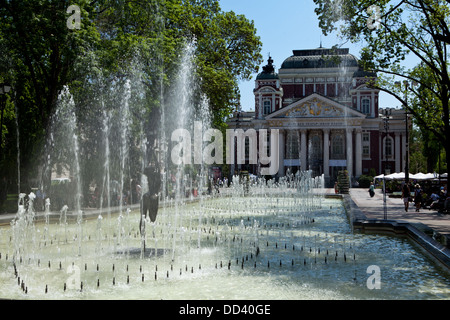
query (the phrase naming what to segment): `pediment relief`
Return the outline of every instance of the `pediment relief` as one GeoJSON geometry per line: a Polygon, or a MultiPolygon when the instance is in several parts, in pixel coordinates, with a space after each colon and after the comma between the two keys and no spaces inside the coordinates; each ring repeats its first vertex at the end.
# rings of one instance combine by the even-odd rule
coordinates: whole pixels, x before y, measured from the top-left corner
{"type": "Polygon", "coordinates": [[[344,105],[342,105],[335,101],[314,93],[313,95],[298,101],[277,111],[266,117],[266,119],[285,118],[341,118],[345,117],[350,118],[365,118],[365,115],[355,110],[344,105]]]}
{"type": "Polygon", "coordinates": [[[343,110],[336,107],[337,106],[328,105],[322,101],[316,98],[302,104],[297,107],[292,108],[286,112],[285,117],[293,118],[306,117],[340,117],[344,116],[343,110]]]}

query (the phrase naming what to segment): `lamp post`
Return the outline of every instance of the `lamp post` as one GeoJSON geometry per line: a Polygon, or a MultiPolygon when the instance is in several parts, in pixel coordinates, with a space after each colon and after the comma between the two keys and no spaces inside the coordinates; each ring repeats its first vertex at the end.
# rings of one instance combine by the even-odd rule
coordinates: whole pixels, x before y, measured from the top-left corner
{"type": "MultiPolygon", "coordinates": [[[[408,186],[409,182],[409,133],[408,100],[408,89],[417,86],[417,83],[414,81],[403,80],[404,90],[404,99],[405,103],[404,107],[405,111],[405,125],[406,135],[405,166],[405,182],[408,186]]],[[[395,85],[401,88],[402,87],[402,83],[398,81],[394,83],[396,84],[395,85]]]]}
{"type": "Polygon", "coordinates": [[[405,181],[406,185],[409,185],[409,130],[408,113],[408,109],[407,111],[408,105],[408,92],[409,84],[408,80],[404,80],[403,83],[405,87],[405,107],[404,105],[405,112],[405,116],[406,128],[405,126],[406,132],[406,148],[405,157],[406,155],[405,164],[405,181]]]}
{"type": "Polygon", "coordinates": [[[0,87],[0,105],[1,109],[0,122],[0,162],[2,158],[2,153],[3,129],[3,122],[4,110],[6,106],[6,94],[10,92],[11,88],[11,86],[7,84],[1,84],[0,87]]]}
{"type": "MultiPolygon", "coordinates": [[[[239,144],[237,142],[236,145],[234,152],[236,158],[232,161],[236,164],[237,164],[238,168],[237,167],[238,174],[240,177],[241,167],[241,162],[242,161],[238,160],[238,155],[237,148],[239,144]],[[236,159],[236,162],[235,160],[236,159]]],[[[240,128],[240,119],[241,115],[241,111],[240,107],[237,111],[236,118],[236,124],[235,128],[238,129],[240,128]]],[[[236,138],[237,141],[240,138],[236,138]]],[[[234,176],[234,173],[233,174],[234,176]]]]}
{"type": "MultiPolygon", "coordinates": [[[[382,118],[384,122],[385,136],[384,150],[385,168],[385,174],[388,167],[390,168],[387,162],[388,162],[387,144],[389,125],[389,121],[391,118],[392,113],[392,109],[390,108],[386,108],[381,110],[382,114],[382,118]]],[[[392,144],[391,147],[392,149],[392,144]]]]}
{"type": "Polygon", "coordinates": [[[386,192],[386,182],[385,177],[386,173],[387,161],[387,141],[388,137],[389,121],[392,113],[392,109],[390,108],[386,108],[381,110],[382,114],[382,119],[384,120],[385,138],[384,148],[385,168],[385,172],[383,178],[383,204],[384,214],[383,219],[387,221],[387,213],[386,192]]]}
{"type": "Polygon", "coordinates": [[[405,181],[406,185],[409,185],[409,120],[408,122],[409,115],[408,117],[409,114],[405,106],[405,128],[406,134],[405,138],[406,142],[405,151],[405,181]]]}

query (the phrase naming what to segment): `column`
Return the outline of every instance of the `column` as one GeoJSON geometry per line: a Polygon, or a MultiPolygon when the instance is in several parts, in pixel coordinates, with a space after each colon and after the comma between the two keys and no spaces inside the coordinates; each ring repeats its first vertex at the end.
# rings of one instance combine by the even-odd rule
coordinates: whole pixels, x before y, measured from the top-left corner
{"type": "Polygon", "coordinates": [[[360,111],[361,111],[361,98],[359,90],[357,93],[357,110],[360,111]]]}
{"type": "Polygon", "coordinates": [[[346,145],[347,153],[346,151],[347,157],[347,169],[349,176],[350,179],[352,179],[353,175],[353,144],[352,133],[353,129],[351,129],[347,128],[346,133],[346,145]]]}
{"type": "Polygon", "coordinates": [[[375,117],[375,93],[376,92],[372,91],[371,96],[371,116],[374,117],[375,117]]]}
{"type": "Polygon", "coordinates": [[[395,132],[394,142],[395,144],[394,149],[395,147],[395,172],[400,172],[402,171],[401,164],[402,160],[401,162],[400,144],[400,134],[399,132],[395,132]]]}
{"type": "Polygon", "coordinates": [[[323,145],[323,169],[324,177],[327,178],[329,177],[329,137],[330,129],[323,129],[323,134],[324,138],[323,145]]]}
{"type": "Polygon", "coordinates": [[[407,148],[406,139],[406,134],[402,134],[402,154],[401,167],[401,171],[404,172],[406,167],[406,152],[407,148]]]}
{"type": "Polygon", "coordinates": [[[359,127],[356,131],[356,135],[355,148],[354,147],[355,153],[355,176],[358,177],[362,175],[362,131],[359,127]]]}
{"type": "Polygon", "coordinates": [[[307,169],[307,141],[306,137],[307,131],[304,129],[302,129],[301,132],[301,169],[302,171],[306,171],[307,169]]]}
{"type": "Polygon", "coordinates": [[[284,167],[285,147],[285,131],[280,129],[279,132],[279,164],[278,177],[280,177],[284,176],[284,167]]]}
{"type": "Polygon", "coordinates": [[[275,95],[273,92],[272,97],[271,110],[272,112],[276,110],[275,99],[275,95]]]}
{"type": "Polygon", "coordinates": [[[262,95],[261,93],[258,94],[259,106],[259,118],[261,119],[263,116],[263,110],[262,95]]]}

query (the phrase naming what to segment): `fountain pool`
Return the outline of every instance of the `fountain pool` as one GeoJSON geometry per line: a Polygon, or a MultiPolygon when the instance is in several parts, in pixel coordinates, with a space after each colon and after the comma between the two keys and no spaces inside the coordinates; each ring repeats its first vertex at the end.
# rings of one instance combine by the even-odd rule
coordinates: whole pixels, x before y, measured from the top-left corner
{"type": "Polygon", "coordinates": [[[380,235],[354,234],[341,201],[308,194],[303,196],[294,189],[268,188],[261,192],[251,192],[252,196],[239,196],[229,188],[224,188],[219,196],[179,206],[176,202],[165,202],[155,223],[146,223],[145,248],[139,230],[140,212],[131,210],[105,218],[101,216],[84,217],[81,227],[77,222],[78,216],[63,223],[60,218],[62,213],[52,213],[46,221],[32,223],[25,231],[28,235],[18,249],[13,227],[0,227],[0,298],[11,299],[260,299],[268,300],[327,299],[450,299],[450,280],[447,275],[423,255],[407,239],[380,235]],[[381,276],[379,289],[369,289],[368,281],[372,273],[367,271],[370,266],[378,266],[381,276]]]}

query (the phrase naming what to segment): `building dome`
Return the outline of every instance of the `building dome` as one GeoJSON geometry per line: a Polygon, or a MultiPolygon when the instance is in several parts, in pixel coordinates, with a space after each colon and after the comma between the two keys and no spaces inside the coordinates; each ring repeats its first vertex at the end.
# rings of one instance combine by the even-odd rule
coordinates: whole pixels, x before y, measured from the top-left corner
{"type": "Polygon", "coordinates": [[[349,53],[349,48],[334,48],[330,49],[326,48],[316,48],[318,49],[298,50],[293,50],[293,55],[285,60],[280,69],[288,69],[327,68],[350,67],[358,67],[358,61],[356,57],[349,53]]]}
{"type": "Polygon", "coordinates": [[[276,74],[275,69],[273,65],[273,59],[270,57],[269,57],[267,65],[263,67],[263,71],[257,75],[257,76],[256,80],[269,79],[279,79],[279,77],[277,73],[276,74]]]}

